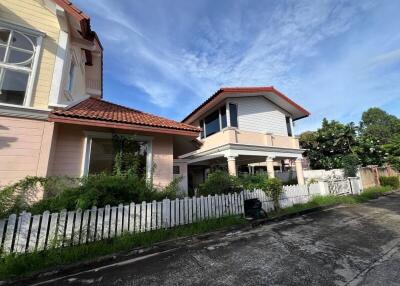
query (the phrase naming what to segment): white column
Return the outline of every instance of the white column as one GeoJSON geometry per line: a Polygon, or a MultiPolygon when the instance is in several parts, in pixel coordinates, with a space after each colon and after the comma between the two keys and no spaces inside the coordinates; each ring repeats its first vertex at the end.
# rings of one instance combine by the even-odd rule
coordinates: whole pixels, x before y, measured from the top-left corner
{"type": "Polygon", "coordinates": [[[274,157],[267,156],[269,157],[266,158],[266,162],[268,177],[271,178],[275,178],[273,162],[274,157]]]}
{"type": "Polygon", "coordinates": [[[297,158],[295,161],[296,172],[297,176],[298,184],[300,185],[304,185],[305,183],[303,171],[302,164],[302,160],[301,158],[297,158]]]}
{"type": "Polygon", "coordinates": [[[233,176],[237,176],[236,163],[236,156],[227,156],[228,170],[229,174],[233,176]]]}

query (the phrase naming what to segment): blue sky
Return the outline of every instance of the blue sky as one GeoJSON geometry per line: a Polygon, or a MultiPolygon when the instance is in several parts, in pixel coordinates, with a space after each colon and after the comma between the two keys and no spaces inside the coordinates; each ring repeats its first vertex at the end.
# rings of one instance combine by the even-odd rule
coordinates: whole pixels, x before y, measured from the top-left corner
{"type": "Polygon", "coordinates": [[[296,132],[317,129],[323,117],[344,122],[360,120],[362,112],[372,106],[377,106],[400,117],[400,0],[319,1],[311,0],[299,1],[189,0],[128,1],[118,0],[74,0],[75,4],[91,16],[92,27],[99,35],[104,47],[104,98],[122,104],[145,111],[180,120],[221,86],[274,86],[311,112],[311,116],[296,123],[296,132]]]}

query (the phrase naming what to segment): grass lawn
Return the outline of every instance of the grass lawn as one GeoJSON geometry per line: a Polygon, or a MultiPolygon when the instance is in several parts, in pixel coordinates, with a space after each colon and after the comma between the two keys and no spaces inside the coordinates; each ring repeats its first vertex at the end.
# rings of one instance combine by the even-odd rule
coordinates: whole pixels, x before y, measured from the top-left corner
{"type": "Polygon", "coordinates": [[[36,252],[27,254],[12,254],[0,258],[0,280],[16,278],[21,278],[29,273],[60,265],[64,265],[89,260],[98,257],[123,251],[130,250],[137,247],[144,247],[153,245],[155,243],[171,239],[193,235],[204,233],[235,225],[246,224],[246,219],[236,216],[231,216],[223,218],[207,220],[189,225],[180,226],[170,229],[162,229],[136,234],[128,234],[110,240],[95,242],[88,244],[64,248],[51,249],[40,252],[36,252]]]}
{"type": "Polygon", "coordinates": [[[294,205],[290,207],[273,212],[269,213],[269,217],[272,218],[277,217],[288,214],[296,213],[304,210],[318,207],[329,206],[340,204],[353,204],[365,202],[369,200],[377,198],[383,194],[394,190],[388,186],[383,187],[375,187],[367,189],[359,195],[336,196],[332,195],[324,196],[316,196],[309,202],[304,204],[300,204],[294,205]]]}

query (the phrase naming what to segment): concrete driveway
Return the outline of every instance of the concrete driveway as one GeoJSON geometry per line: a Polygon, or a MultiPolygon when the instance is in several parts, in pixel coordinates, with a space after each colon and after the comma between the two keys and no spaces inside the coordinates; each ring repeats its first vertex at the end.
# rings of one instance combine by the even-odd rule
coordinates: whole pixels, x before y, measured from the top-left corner
{"type": "Polygon", "coordinates": [[[400,285],[400,193],[395,193],[364,204],[335,208],[263,226],[244,232],[230,233],[216,240],[212,240],[206,243],[155,255],[142,259],[103,268],[95,269],[78,274],[46,282],[40,285],[400,285]]]}

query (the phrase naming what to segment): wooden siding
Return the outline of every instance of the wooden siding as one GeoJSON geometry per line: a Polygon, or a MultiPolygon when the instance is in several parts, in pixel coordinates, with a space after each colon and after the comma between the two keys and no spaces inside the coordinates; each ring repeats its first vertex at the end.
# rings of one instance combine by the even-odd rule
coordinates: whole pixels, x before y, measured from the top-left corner
{"type": "Polygon", "coordinates": [[[57,51],[58,39],[60,28],[58,22],[57,17],[45,7],[43,6],[42,1],[36,0],[0,0],[0,19],[32,29],[37,30],[46,34],[44,38],[43,43],[40,60],[36,77],[36,83],[33,90],[32,99],[32,106],[39,108],[47,108],[49,95],[54,67],[55,57],[57,51]]]}
{"type": "Polygon", "coordinates": [[[45,121],[18,118],[0,117],[0,186],[14,182],[29,175],[33,176],[38,175],[42,175],[47,172],[47,165],[44,163],[50,158],[41,158],[41,156],[46,156],[46,150],[41,150],[41,146],[47,146],[49,151],[51,147],[52,128],[53,124],[45,121]]]}
{"type": "Polygon", "coordinates": [[[286,125],[285,112],[280,108],[263,97],[259,96],[255,97],[246,97],[229,99],[230,102],[238,104],[238,125],[239,130],[265,133],[269,133],[286,136],[288,135],[286,125]]]}

